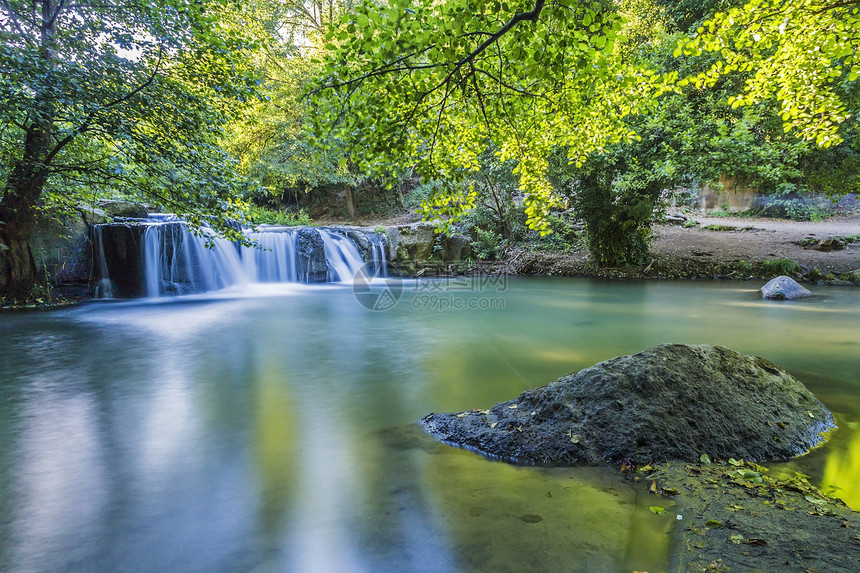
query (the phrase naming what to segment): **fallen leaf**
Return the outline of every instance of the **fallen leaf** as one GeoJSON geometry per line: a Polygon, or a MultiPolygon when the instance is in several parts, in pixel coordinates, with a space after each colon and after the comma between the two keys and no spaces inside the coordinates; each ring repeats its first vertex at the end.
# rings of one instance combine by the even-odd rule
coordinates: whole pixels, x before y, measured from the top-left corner
{"type": "Polygon", "coordinates": [[[711,461],[710,457],[706,454],[701,454],[699,460],[700,458],[700,462],[705,464],[709,464],[712,462],[711,461]]]}
{"type": "Polygon", "coordinates": [[[724,525],[721,521],[711,519],[713,520],[709,520],[705,523],[706,527],[713,528],[719,528],[724,526],[724,525]]]}
{"type": "Polygon", "coordinates": [[[810,502],[816,504],[820,505],[827,504],[825,500],[815,498],[809,495],[804,495],[805,499],[810,502]]]}
{"type": "Polygon", "coordinates": [[[498,423],[499,422],[494,422],[490,424],[490,428],[492,429],[496,427],[498,423]]]}
{"type": "Polygon", "coordinates": [[[657,482],[652,480],[649,490],[650,493],[655,494],[659,491],[658,490],[657,482]]]}
{"type": "Polygon", "coordinates": [[[743,540],[744,539],[742,535],[738,534],[731,534],[729,538],[729,541],[734,544],[740,544],[743,540]]]}
{"type": "Polygon", "coordinates": [[[516,409],[518,408],[518,404],[513,404],[507,407],[510,409],[516,409]]]}
{"type": "Polygon", "coordinates": [[[765,540],[757,538],[751,538],[743,542],[746,544],[757,546],[766,546],[769,544],[765,540]]]}
{"type": "Polygon", "coordinates": [[[666,509],[662,507],[654,505],[650,506],[649,505],[649,510],[654,513],[657,514],[662,514],[666,513],[666,509]]]}
{"type": "Polygon", "coordinates": [[[742,462],[739,461],[734,458],[729,458],[728,461],[728,463],[736,467],[738,467],[742,465],[742,462]]]}

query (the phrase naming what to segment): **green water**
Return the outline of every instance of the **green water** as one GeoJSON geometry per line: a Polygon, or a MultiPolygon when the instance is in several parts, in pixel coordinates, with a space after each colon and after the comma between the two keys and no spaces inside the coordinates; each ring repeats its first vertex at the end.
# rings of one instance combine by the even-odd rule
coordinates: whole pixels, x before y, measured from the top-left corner
{"type": "Polygon", "coordinates": [[[385,312],[370,312],[357,303],[349,287],[272,286],[255,290],[153,302],[93,303],[59,312],[0,315],[0,570],[23,571],[597,571],[667,570],[675,524],[683,524],[684,510],[661,498],[665,516],[647,511],[656,500],[639,485],[619,479],[615,468],[537,468],[512,466],[434,443],[409,425],[429,412],[483,408],[595,362],[665,342],[720,344],[772,360],[802,379],[835,414],[840,426],[827,446],[788,464],[775,464],[775,472],[801,471],[857,508],[860,501],[860,289],[815,287],[816,298],[788,303],[758,301],[753,283],[604,282],[562,279],[515,279],[505,282],[407,283],[399,303],[385,312]]]}

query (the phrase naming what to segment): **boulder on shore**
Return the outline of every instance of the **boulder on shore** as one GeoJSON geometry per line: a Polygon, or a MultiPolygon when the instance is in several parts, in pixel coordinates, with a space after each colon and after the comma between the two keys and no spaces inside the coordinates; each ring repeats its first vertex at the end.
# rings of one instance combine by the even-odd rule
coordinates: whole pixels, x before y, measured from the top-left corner
{"type": "Polygon", "coordinates": [[[563,465],[606,462],[638,464],[671,460],[697,461],[703,453],[715,459],[737,458],[752,461],[781,460],[800,455],[823,442],[825,432],[835,427],[832,414],[801,382],[763,358],[744,355],[720,346],[664,344],[637,354],[613,358],[523,393],[513,400],[497,404],[489,409],[428,415],[419,422],[428,433],[447,443],[476,450],[486,455],[520,463],[563,465]]]}
{"type": "Polygon", "coordinates": [[[791,300],[813,296],[813,294],[790,277],[782,275],[771,280],[759,290],[763,299],[782,300],[791,300]]]}

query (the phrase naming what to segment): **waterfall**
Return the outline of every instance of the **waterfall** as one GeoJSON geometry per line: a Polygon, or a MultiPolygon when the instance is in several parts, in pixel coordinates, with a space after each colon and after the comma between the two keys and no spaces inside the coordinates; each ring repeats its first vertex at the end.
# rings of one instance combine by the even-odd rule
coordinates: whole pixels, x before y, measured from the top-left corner
{"type": "Polygon", "coordinates": [[[328,268],[329,282],[344,282],[352,280],[364,263],[354,243],[348,238],[324,229],[320,229],[320,235],[323,241],[326,260],[328,268]]]}
{"type": "Polygon", "coordinates": [[[131,297],[157,297],[206,292],[235,286],[260,283],[331,282],[351,282],[366,262],[374,276],[387,276],[384,236],[364,230],[266,226],[244,232],[257,247],[242,246],[216,236],[211,230],[204,228],[195,233],[190,232],[185,223],[172,215],[154,214],[147,219],[120,222],[94,226],[92,235],[98,276],[94,292],[96,298],[131,297]]]}

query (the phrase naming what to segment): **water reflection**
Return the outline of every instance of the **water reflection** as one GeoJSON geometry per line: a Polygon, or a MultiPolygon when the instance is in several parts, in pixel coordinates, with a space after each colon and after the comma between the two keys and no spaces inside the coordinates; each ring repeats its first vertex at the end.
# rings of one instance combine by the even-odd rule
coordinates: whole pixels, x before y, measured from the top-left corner
{"type": "MultiPolygon", "coordinates": [[[[430,412],[485,407],[605,358],[638,351],[662,342],[713,343],[766,357],[796,373],[836,414],[840,426],[829,445],[773,471],[801,471],[860,507],[860,401],[858,397],[860,289],[826,291],[827,296],[790,307],[756,302],[754,292],[728,284],[625,283],[535,279],[510,281],[503,310],[414,310],[408,288],[401,303],[388,312],[368,312],[342,287],[274,289],[168,301],[88,305],[60,312],[0,316],[0,493],[0,570],[341,571],[600,571],[665,569],[674,513],[659,517],[648,511],[649,494],[605,468],[542,469],[513,467],[440,445],[415,432],[410,423],[430,412]]],[[[457,291],[461,298],[488,296],[482,292],[457,291]]]]}

